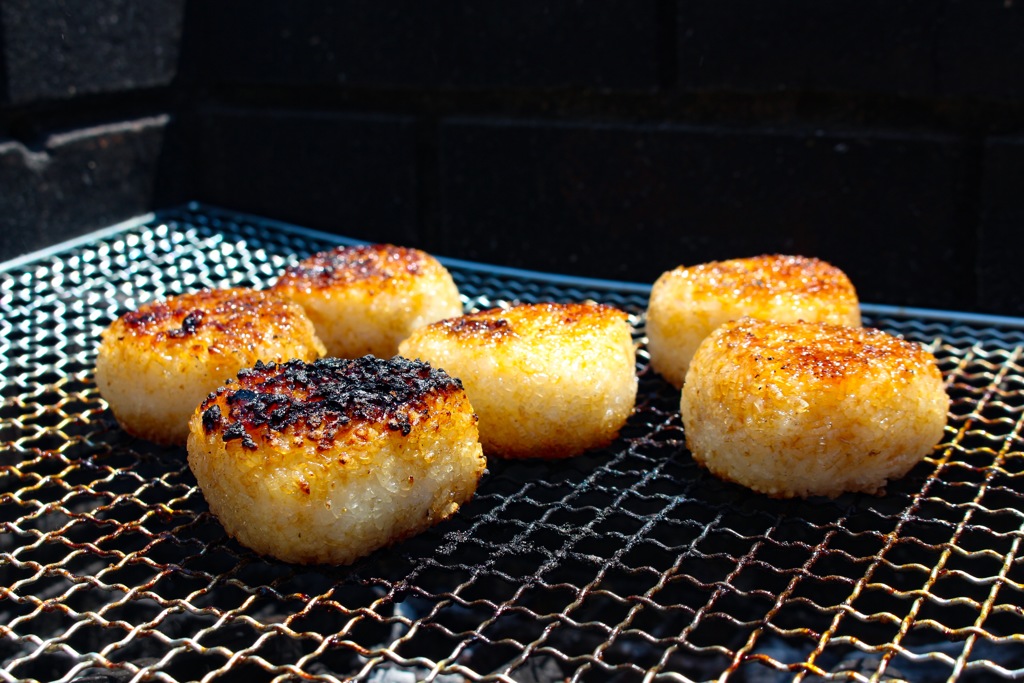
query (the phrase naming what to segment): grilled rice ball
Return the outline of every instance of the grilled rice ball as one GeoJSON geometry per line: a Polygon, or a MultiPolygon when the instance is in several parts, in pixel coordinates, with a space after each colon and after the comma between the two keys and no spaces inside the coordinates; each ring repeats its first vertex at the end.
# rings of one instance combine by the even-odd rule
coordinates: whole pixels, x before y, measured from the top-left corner
{"type": "Polygon", "coordinates": [[[463,310],[458,290],[449,272],[435,258],[420,250],[385,244],[374,244],[339,248],[316,254],[287,269],[275,283],[271,290],[303,305],[331,356],[355,358],[370,354],[386,358],[398,353],[398,344],[417,327],[461,314],[463,310]]]}
{"type": "Polygon", "coordinates": [[[325,352],[301,306],[269,293],[245,288],[200,290],[147,304],[118,318],[102,334],[95,370],[95,381],[119,423],[127,433],[159,443],[185,445],[188,433],[188,423],[194,408],[210,393],[243,368],[251,366],[258,360],[275,361],[294,359],[313,360],[325,352]]]}
{"type": "Polygon", "coordinates": [[[714,262],[688,267],[680,267],[661,275],[652,287],[647,314],[648,349],[652,368],[678,389],[682,386],[689,362],[701,341],[713,330],[723,323],[746,316],[785,322],[821,322],[853,326],[862,324],[856,290],[842,270],[818,259],[799,256],[763,255],[755,257],[714,262]]]}
{"type": "Polygon", "coordinates": [[[472,497],[485,467],[474,412],[459,381],[422,363],[399,358],[384,360],[368,356],[354,360],[328,358],[309,363],[258,364],[205,400],[191,418],[187,460],[211,509],[231,536],[250,549],[290,562],[347,564],[377,549],[417,533],[451,516],[472,497]]]}
{"type": "Polygon", "coordinates": [[[747,318],[722,325],[702,342],[691,362],[682,391],[681,410],[687,445],[695,459],[715,475],[773,497],[836,496],[845,492],[881,493],[887,481],[903,476],[941,441],[950,403],[934,356],[923,347],[878,330],[817,323],[781,323],[747,318]]]}
{"type": "Polygon", "coordinates": [[[461,379],[480,420],[480,432],[485,454],[511,458],[564,458],[611,443],[633,410],[636,396],[635,350],[625,313],[608,305],[573,303],[520,304],[507,310],[493,309],[441,321],[417,330],[399,346],[402,356],[421,358],[461,379]]]}

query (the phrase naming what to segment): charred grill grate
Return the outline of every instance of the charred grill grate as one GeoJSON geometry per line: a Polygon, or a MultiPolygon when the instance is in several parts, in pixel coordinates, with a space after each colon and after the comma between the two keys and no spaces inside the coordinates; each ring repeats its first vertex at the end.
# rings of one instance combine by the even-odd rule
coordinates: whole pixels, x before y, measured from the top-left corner
{"type": "MultiPolygon", "coordinates": [[[[939,358],[953,401],[943,445],[882,497],[848,496],[836,500],[774,501],[717,481],[698,469],[686,451],[675,392],[649,371],[641,347],[638,412],[613,447],[561,463],[491,463],[477,496],[455,519],[348,568],[293,566],[255,556],[227,538],[198,493],[181,449],[160,449],[121,434],[91,380],[98,332],[119,313],[145,300],[206,286],[266,285],[292,258],[335,245],[336,239],[203,206],[189,206],[105,231],[61,250],[10,263],[0,275],[0,362],[3,372],[0,480],[0,678],[7,680],[183,680],[536,681],[887,681],[984,681],[1024,679],[1024,444],[1020,433],[1024,400],[1024,327],[1013,321],[866,308],[868,323],[928,344],[939,358]]],[[[598,299],[628,310],[641,340],[646,289],[451,264],[469,307],[520,301],[598,299]]]]}

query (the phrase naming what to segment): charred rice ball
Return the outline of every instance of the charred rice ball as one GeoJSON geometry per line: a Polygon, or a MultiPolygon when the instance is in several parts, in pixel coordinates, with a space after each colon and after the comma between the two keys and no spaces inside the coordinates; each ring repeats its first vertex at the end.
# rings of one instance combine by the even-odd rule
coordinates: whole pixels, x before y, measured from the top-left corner
{"type": "Polygon", "coordinates": [[[160,443],[184,445],[188,435],[188,424],[194,408],[210,393],[243,368],[252,366],[257,360],[274,361],[293,359],[314,360],[325,351],[302,307],[270,293],[244,288],[198,291],[147,304],[118,318],[102,334],[95,370],[95,381],[121,427],[132,435],[160,443]]]}
{"type": "Polygon", "coordinates": [[[480,420],[481,441],[487,454],[510,458],[562,458],[607,445],[613,441],[633,410],[636,396],[635,350],[625,312],[606,305],[545,303],[518,305],[507,310],[493,309],[441,321],[415,331],[399,348],[403,356],[423,359],[461,379],[480,420]]]}
{"type": "Polygon", "coordinates": [[[677,388],[681,387],[691,358],[702,340],[720,324],[746,316],[785,322],[805,321],[857,326],[862,323],[856,290],[842,270],[818,259],[799,256],[764,255],[755,257],[714,262],[688,267],[680,267],[661,275],[652,287],[647,315],[648,348],[652,368],[677,388]]]}
{"type": "Polygon", "coordinates": [[[816,323],[780,323],[746,318],[720,326],[697,349],[682,389],[681,408],[687,444],[695,459],[715,475],[773,497],[836,496],[845,492],[881,493],[887,481],[903,476],[941,441],[950,403],[933,355],[923,347],[877,330],[816,323]]]}
{"type": "Polygon", "coordinates": [[[463,310],[458,290],[449,272],[435,258],[420,250],[385,244],[376,244],[338,248],[316,254],[285,271],[272,287],[273,291],[303,305],[331,356],[355,358],[370,354],[386,358],[398,353],[398,344],[417,327],[461,314],[463,310]]]}
{"type": "Polygon", "coordinates": [[[310,363],[258,364],[206,399],[191,418],[187,460],[209,505],[230,535],[251,549],[289,562],[347,564],[371,552],[417,533],[453,515],[473,495],[485,467],[474,412],[459,381],[418,361],[366,357],[354,360],[329,358],[310,363]]]}

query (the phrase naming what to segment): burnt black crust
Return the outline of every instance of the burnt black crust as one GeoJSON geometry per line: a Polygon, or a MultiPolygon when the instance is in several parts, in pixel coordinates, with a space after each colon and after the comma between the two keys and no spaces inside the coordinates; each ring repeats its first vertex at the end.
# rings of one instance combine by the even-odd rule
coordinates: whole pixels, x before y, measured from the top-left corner
{"type": "Polygon", "coordinates": [[[175,338],[182,338],[194,334],[202,323],[204,318],[204,314],[202,310],[198,309],[187,314],[182,321],[180,328],[171,330],[167,332],[168,336],[175,338]]]}
{"type": "Polygon", "coordinates": [[[203,405],[202,425],[207,432],[220,431],[224,442],[241,438],[243,447],[256,448],[249,431],[264,429],[280,433],[292,427],[307,431],[326,447],[338,429],[356,421],[385,424],[388,429],[407,435],[412,431],[412,413],[426,413],[429,408],[429,398],[463,391],[461,382],[441,370],[432,369],[426,362],[396,357],[387,360],[369,356],[353,360],[326,358],[311,363],[295,360],[279,364],[258,362],[254,367],[238,372],[238,382],[222,388],[207,398],[203,405]],[[227,412],[225,416],[218,399],[222,396],[227,412]]]}
{"type": "MultiPolygon", "coordinates": [[[[466,315],[439,321],[438,326],[457,338],[474,338],[493,341],[516,335],[508,319],[502,318],[476,317],[472,315],[466,315]]],[[[497,312],[496,308],[484,313],[497,312]]]]}
{"type": "MultiPolygon", "coordinates": [[[[221,410],[219,405],[215,404],[203,412],[202,421],[203,427],[206,432],[209,432],[220,428],[222,421],[222,417],[221,410]]],[[[211,397],[215,397],[217,394],[211,394],[211,397]]]]}
{"type": "Polygon", "coordinates": [[[171,341],[188,342],[205,330],[215,333],[236,336],[251,333],[257,325],[290,326],[295,319],[296,308],[284,299],[262,291],[237,288],[217,290],[200,290],[194,293],[175,296],[148,304],[122,315],[119,320],[126,331],[136,335],[142,335],[161,343],[171,341]]]}
{"type": "Polygon", "coordinates": [[[424,255],[417,250],[386,244],[373,244],[344,247],[338,247],[332,250],[315,254],[297,264],[286,269],[283,281],[295,280],[311,281],[325,287],[337,281],[356,281],[380,279],[387,280],[404,274],[417,275],[424,266],[424,255]]]}

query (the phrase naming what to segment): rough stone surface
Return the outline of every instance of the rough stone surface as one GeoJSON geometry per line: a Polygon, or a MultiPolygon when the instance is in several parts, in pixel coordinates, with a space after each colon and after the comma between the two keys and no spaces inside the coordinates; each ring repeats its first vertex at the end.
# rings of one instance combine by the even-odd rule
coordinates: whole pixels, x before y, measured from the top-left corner
{"type": "Polygon", "coordinates": [[[1024,194],[1021,190],[1021,180],[1024,176],[1024,136],[994,138],[986,145],[981,217],[978,236],[978,299],[980,306],[986,309],[1016,315],[1024,315],[1024,271],[1020,260],[1024,252],[1024,194]]]}
{"type": "Polygon", "coordinates": [[[405,242],[415,239],[417,220],[417,187],[414,120],[404,117],[336,114],[321,112],[211,108],[201,114],[197,176],[198,199],[338,233],[380,241],[405,242]]]}
{"type": "Polygon", "coordinates": [[[969,305],[972,264],[959,250],[967,224],[958,198],[964,195],[963,150],[955,139],[942,136],[907,136],[872,130],[846,134],[801,129],[773,131],[687,126],[597,126],[455,120],[444,123],[442,134],[442,219],[448,251],[483,260],[590,276],[649,282],[674,265],[776,252],[822,257],[847,271],[865,301],[951,307],[969,305]]]}
{"type": "Polygon", "coordinates": [[[19,104],[42,100],[65,99],[87,94],[118,92],[169,85],[176,75],[185,0],[99,0],[88,2],[75,2],[71,0],[4,0],[0,7],[3,30],[2,46],[7,67],[7,97],[9,102],[19,104]]]}
{"type": "Polygon", "coordinates": [[[0,214],[0,255],[7,257],[32,251],[151,210],[158,199],[173,200],[168,185],[158,192],[156,186],[164,162],[161,156],[171,120],[166,114],[135,120],[112,123],[48,135],[37,148],[13,141],[0,143],[0,214]]]}
{"type": "Polygon", "coordinates": [[[756,0],[677,0],[679,85],[688,90],[720,89],[751,92],[800,91],[926,97],[961,95],[1002,98],[1024,96],[1021,66],[1024,61],[1024,41],[1019,40],[1024,26],[1024,8],[1017,3],[956,0],[939,4],[927,1],[845,0],[823,3],[813,0],[767,3],[756,0]]]}
{"type": "Polygon", "coordinates": [[[921,21],[925,0],[891,4],[885,0],[851,1],[824,4],[806,0],[778,4],[744,0],[721,2],[698,0],[694,2],[679,2],[679,76],[682,87],[772,91],[797,88],[844,90],[869,88],[890,90],[917,89],[932,85],[928,30],[931,23],[921,21]]]}
{"type": "Polygon", "coordinates": [[[0,259],[151,210],[195,200],[360,238],[416,246],[444,255],[563,273],[648,282],[673,265],[774,251],[805,253],[830,260],[850,273],[864,301],[1024,315],[1018,271],[1021,158],[1024,105],[1024,2],[959,0],[941,2],[698,0],[534,0],[502,5],[339,0],[335,2],[135,0],[0,0],[0,259]]]}
{"type": "Polygon", "coordinates": [[[641,89],[654,87],[657,77],[657,4],[656,0],[593,2],[589,0],[510,3],[424,3],[408,0],[392,3],[356,0],[327,3],[284,3],[267,0],[234,0],[204,4],[196,9],[213,39],[203,42],[200,62],[207,65],[206,78],[228,83],[352,85],[451,86],[490,89],[508,87],[579,87],[641,89]]]}

